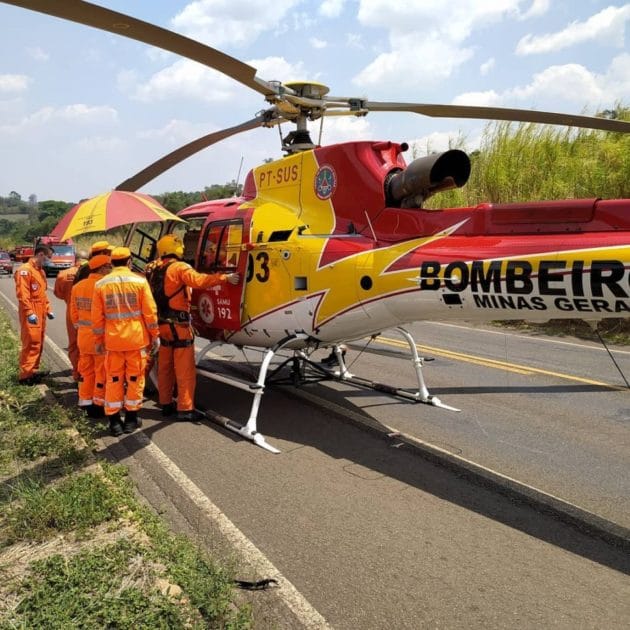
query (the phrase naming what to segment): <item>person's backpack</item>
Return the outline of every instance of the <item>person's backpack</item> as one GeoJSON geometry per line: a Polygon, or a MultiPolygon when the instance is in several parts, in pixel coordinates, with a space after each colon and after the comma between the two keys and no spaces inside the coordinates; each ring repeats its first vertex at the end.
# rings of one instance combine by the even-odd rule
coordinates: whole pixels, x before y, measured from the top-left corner
{"type": "Polygon", "coordinates": [[[189,314],[185,311],[180,311],[170,308],[169,303],[170,299],[186,288],[183,284],[171,295],[167,295],[165,291],[165,282],[166,272],[168,268],[173,261],[171,260],[151,265],[146,271],[146,275],[149,285],[157,306],[158,316],[159,320],[164,320],[189,321],[189,314]]]}

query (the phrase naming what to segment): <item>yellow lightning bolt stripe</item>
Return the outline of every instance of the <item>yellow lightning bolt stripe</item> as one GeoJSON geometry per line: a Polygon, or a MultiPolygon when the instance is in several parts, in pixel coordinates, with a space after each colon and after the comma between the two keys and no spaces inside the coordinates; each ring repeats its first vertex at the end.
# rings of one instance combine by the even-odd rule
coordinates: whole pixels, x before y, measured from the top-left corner
{"type": "Polygon", "coordinates": [[[414,284],[406,277],[410,270],[386,271],[396,261],[413,251],[450,235],[468,220],[467,219],[432,235],[407,241],[389,246],[358,253],[320,268],[312,277],[309,288],[314,292],[323,292],[324,296],[320,303],[315,320],[316,326],[357,305],[358,300],[371,301],[404,291],[408,291],[414,284]],[[370,276],[373,285],[368,289],[360,289],[360,296],[349,288],[354,286],[358,288],[361,276],[370,276]]]}
{"type": "MultiPolygon", "coordinates": [[[[317,239],[316,235],[333,234],[335,227],[335,215],[331,200],[318,199],[314,183],[319,166],[313,152],[304,152],[255,168],[254,173],[257,189],[257,198],[250,203],[255,209],[252,235],[261,231],[267,234],[285,221],[288,225],[296,215],[306,228],[301,234],[312,237],[299,240],[294,234],[290,240],[291,251],[295,254],[290,260],[281,263],[288,276],[304,275],[308,277],[308,295],[323,295],[314,318],[315,326],[358,305],[361,300],[372,300],[410,289],[411,283],[404,277],[409,271],[385,272],[395,261],[417,248],[449,235],[466,221],[458,223],[436,234],[381,248],[372,249],[339,259],[320,268],[321,256],[329,240],[324,236],[317,239]],[[367,274],[374,280],[370,290],[358,289],[359,278],[367,274]]],[[[278,306],[277,296],[288,291],[274,285],[276,278],[273,272],[265,291],[249,302],[248,315],[254,319],[278,306]]],[[[287,295],[286,304],[291,304],[293,296],[287,295]]]]}

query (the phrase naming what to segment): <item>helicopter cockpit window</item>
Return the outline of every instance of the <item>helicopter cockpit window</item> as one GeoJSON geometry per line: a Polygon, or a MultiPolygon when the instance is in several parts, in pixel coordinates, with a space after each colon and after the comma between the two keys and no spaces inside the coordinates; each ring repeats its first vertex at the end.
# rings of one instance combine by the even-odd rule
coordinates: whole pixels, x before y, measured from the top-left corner
{"type": "Polygon", "coordinates": [[[226,224],[211,224],[206,233],[202,247],[200,270],[204,272],[228,272],[237,268],[240,260],[243,229],[241,222],[226,224]]]}
{"type": "Polygon", "coordinates": [[[147,224],[151,227],[135,228],[128,246],[132,255],[132,264],[134,269],[142,272],[149,261],[155,258],[157,237],[159,236],[159,226],[147,224]]]}
{"type": "Polygon", "coordinates": [[[183,260],[193,266],[195,266],[198,243],[201,235],[201,230],[205,221],[206,217],[195,217],[187,218],[187,224],[179,223],[174,226],[172,232],[181,238],[184,247],[183,260]]]}

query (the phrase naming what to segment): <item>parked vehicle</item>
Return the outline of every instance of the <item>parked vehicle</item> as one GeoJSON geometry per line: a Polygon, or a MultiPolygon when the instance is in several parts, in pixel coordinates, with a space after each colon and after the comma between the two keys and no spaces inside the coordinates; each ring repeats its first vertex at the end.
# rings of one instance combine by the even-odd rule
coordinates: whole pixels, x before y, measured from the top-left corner
{"type": "Polygon", "coordinates": [[[4,274],[11,275],[13,270],[13,263],[8,252],[2,251],[0,253],[0,274],[4,274]]]}
{"type": "Polygon", "coordinates": [[[52,250],[52,254],[50,258],[44,265],[44,270],[47,276],[55,275],[63,269],[69,268],[75,264],[76,252],[71,239],[64,241],[59,241],[56,237],[48,236],[37,237],[35,243],[35,247],[41,244],[48,245],[52,250]]]}
{"type": "Polygon", "coordinates": [[[10,258],[16,262],[21,263],[27,262],[29,258],[33,256],[34,252],[34,248],[29,245],[21,245],[15,247],[9,254],[10,258]]]}

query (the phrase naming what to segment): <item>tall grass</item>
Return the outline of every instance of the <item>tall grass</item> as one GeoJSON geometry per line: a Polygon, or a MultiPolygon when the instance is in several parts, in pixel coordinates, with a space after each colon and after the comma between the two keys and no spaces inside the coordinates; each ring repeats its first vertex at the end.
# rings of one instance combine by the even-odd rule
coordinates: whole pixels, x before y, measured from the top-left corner
{"type": "MultiPolygon", "coordinates": [[[[427,208],[473,206],[483,202],[503,203],[575,198],[630,198],[630,134],[625,134],[524,123],[493,122],[484,128],[480,149],[471,153],[472,172],[468,183],[462,188],[436,195],[427,202],[427,208]]],[[[623,120],[630,120],[630,108],[619,107],[616,116],[623,120]]],[[[453,148],[466,149],[464,140],[458,138],[453,148]]]]}

